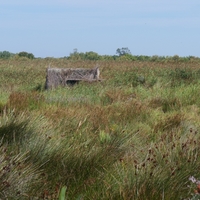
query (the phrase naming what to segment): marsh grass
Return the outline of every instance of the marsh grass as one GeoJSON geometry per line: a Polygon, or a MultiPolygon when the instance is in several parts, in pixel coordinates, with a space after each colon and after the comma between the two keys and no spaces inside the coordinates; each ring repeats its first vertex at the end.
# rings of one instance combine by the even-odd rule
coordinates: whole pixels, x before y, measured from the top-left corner
{"type": "Polygon", "coordinates": [[[191,192],[188,188],[189,176],[199,177],[200,150],[199,137],[200,124],[199,77],[199,62],[159,62],[99,61],[101,74],[104,80],[99,83],[80,83],[71,87],[59,88],[49,91],[44,91],[43,87],[45,80],[45,71],[50,62],[53,67],[77,67],[94,68],[96,62],[68,61],[64,59],[56,59],[48,58],[46,59],[0,61],[0,112],[0,136],[1,142],[0,149],[1,153],[0,160],[0,199],[58,199],[60,192],[65,185],[67,189],[65,193],[67,199],[185,199],[191,197],[191,192]]]}

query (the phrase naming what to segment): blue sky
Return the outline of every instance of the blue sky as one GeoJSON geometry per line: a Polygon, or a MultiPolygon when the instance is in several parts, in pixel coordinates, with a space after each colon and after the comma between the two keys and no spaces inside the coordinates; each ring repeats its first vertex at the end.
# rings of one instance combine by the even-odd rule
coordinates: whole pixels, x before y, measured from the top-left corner
{"type": "Polygon", "coordinates": [[[184,56],[196,56],[200,57],[200,0],[174,0],[176,1],[163,0],[92,0],[16,0],[0,1],[0,51],[9,51],[15,53],[22,51],[26,51],[33,54],[37,57],[60,57],[67,56],[76,49],[80,52],[94,51],[101,55],[115,55],[117,48],[128,47],[133,55],[148,55],[171,56],[175,55],[184,56]]]}

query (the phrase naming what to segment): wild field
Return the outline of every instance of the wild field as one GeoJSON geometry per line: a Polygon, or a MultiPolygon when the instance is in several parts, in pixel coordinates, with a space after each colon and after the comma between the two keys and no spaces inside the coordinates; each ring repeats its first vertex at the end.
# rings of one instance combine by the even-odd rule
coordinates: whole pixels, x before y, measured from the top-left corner
{"type": "Polygon", "coordinates": [[[66,199],[75,200],[103,199],[144,200],[199,199],[198,189],[195,193],[197,185],[188,179],[192,176],[200,180],[200,62],[196,60],[186,61],[72,61],[65,59],[14,59],[6,60],[0,59],[0,66],[0,166],[0,199],[58,199],[61,188],[66,187],[66,199]],[[59,88],[52,90],[44,90],[46,70],[50,63],[51,67],[74,68],[93,68],[97,63],[100,67],[101,77],[104,81],[92,83],[82,82],[72,87],[59,88]]]}

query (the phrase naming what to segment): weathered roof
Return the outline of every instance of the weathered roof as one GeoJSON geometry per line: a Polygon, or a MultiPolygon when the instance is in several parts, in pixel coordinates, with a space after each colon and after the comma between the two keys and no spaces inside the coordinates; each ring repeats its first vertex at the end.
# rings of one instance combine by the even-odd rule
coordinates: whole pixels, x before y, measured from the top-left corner
{"type": "Polygon", "coordinates": [[[59,85],[66,85],[67,83],[67,81],[95,81],[99,80],[99,76],[100,72],[98,67],[96,68],[91,69],[79,68],[74,69],[72,68],[48,68],[47,71],[46,82],[46,86],[47,90],[49,88],[56,87],[59,85]]]}

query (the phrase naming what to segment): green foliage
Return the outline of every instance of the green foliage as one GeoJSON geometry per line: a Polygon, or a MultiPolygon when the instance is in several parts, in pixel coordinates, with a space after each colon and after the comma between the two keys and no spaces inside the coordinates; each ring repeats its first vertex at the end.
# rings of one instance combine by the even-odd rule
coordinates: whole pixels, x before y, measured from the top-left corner
{"type": "Polygon", "coordinates": [[[65,195],[67,187],[65,186],[64,185],[61,189],[59,196],[59,200],[65,200],[65,195]]]}
{"type": "Polygon", "coordinates": [[[143,76],[139,76],[135,73],[137,72],[131,71],[127,71],[123,72],[117,72],[115,73],[113,81],[115,86],[119,86],[126,85],[134,86],[134,87],[140,84],[144,84],[145,82],[145,78],[143,76]]]}
{"type": "Polygon", "coordinates": [[[4,52],[0,52],[0,59],[3,58],[3,59],[7,59],[11,58],[14,54],[7,51],[2,51],[4,52]]]}
{"type": "Polygon", "coordinates": [[[92,51],[83,53],[78,53],[78,51],[76,50],[72,53],[71,53],[69,57],[68,58],[68,59],[73,60],[93,60],[91,61],[100,60],[101,58],[101,56],[96,53],[92,51]]]}
{"type": "Polygon", "coordinates": [[[131,54],[130,50],[126,47],[120,48],[122,49],[118,48],[116,51],[116,55],[117,54],[120,56],[127,55],[127,54],[131,55],[131,54]]]}
{"type": "Polygon", "coordinates": [[[200,77],[199,71],[193,70],[189,68],[176,68],[175,70],[171,70],[169,74],[169,78],[170,76],[172,86],[175,86],[183,84],[194,84],[200,77]]]}
{"type": "Polygon", "coordinates": [[[103,132],[105,131],[100,131],[99,135],[101,143],[104,143],[112,141],[111,140],[111,136],[107,133],[103,132]]]}
{"type": "Polygon", "coordinates": [[[182,69],[176,68],[174,74],[173,73],[174,78],[178,79],[181,80],[179,79],[187,80],[191,80],[192,78],[192,74],[193,76],[192,71],[191,69],[186,70],[188,69],[182,69]]]}
{"type": "Polygon", "coordinates": [[[85,59],[88,60],[99,60],[100,57],[99,56],[97,53],[90,51],[92,52],[86,52],[85,55],[85,59]]]}
{"type": "Polygon", "coordinates": [[[190,61],[195,62],[199,62],[199,58],[197,57],[192,56],[186,57],[181,57],[177,55],[171,56],[161,56],[155,55],[151,56],[143,55],[132,55],[128,47],[122,47],[124,48],[119,48],[116,50],[116,54],[118,55],[100,55],[97,53],[92,51],[83,53],[84,52],[78,52],[77,48],[76,50],[75,48],[73,53],[70,53],[69,57],[64,57],[69,60],[79,61],[83,60],[100,61],[116,61],[114,60],[121,61],[139,61],[146,62],[150,61],[155,62],[167,62],[171,63],[176,62],[174,63],[183,62],[188,62],[190,61]]]}
{"type": "Polygon", "coordinates": [[[31,53],[26,52],[22,51],[24,52],[19,52],[18,55],[20,57],[25,57],[30,59],[34,59],[34,55],[31,53]]]}

